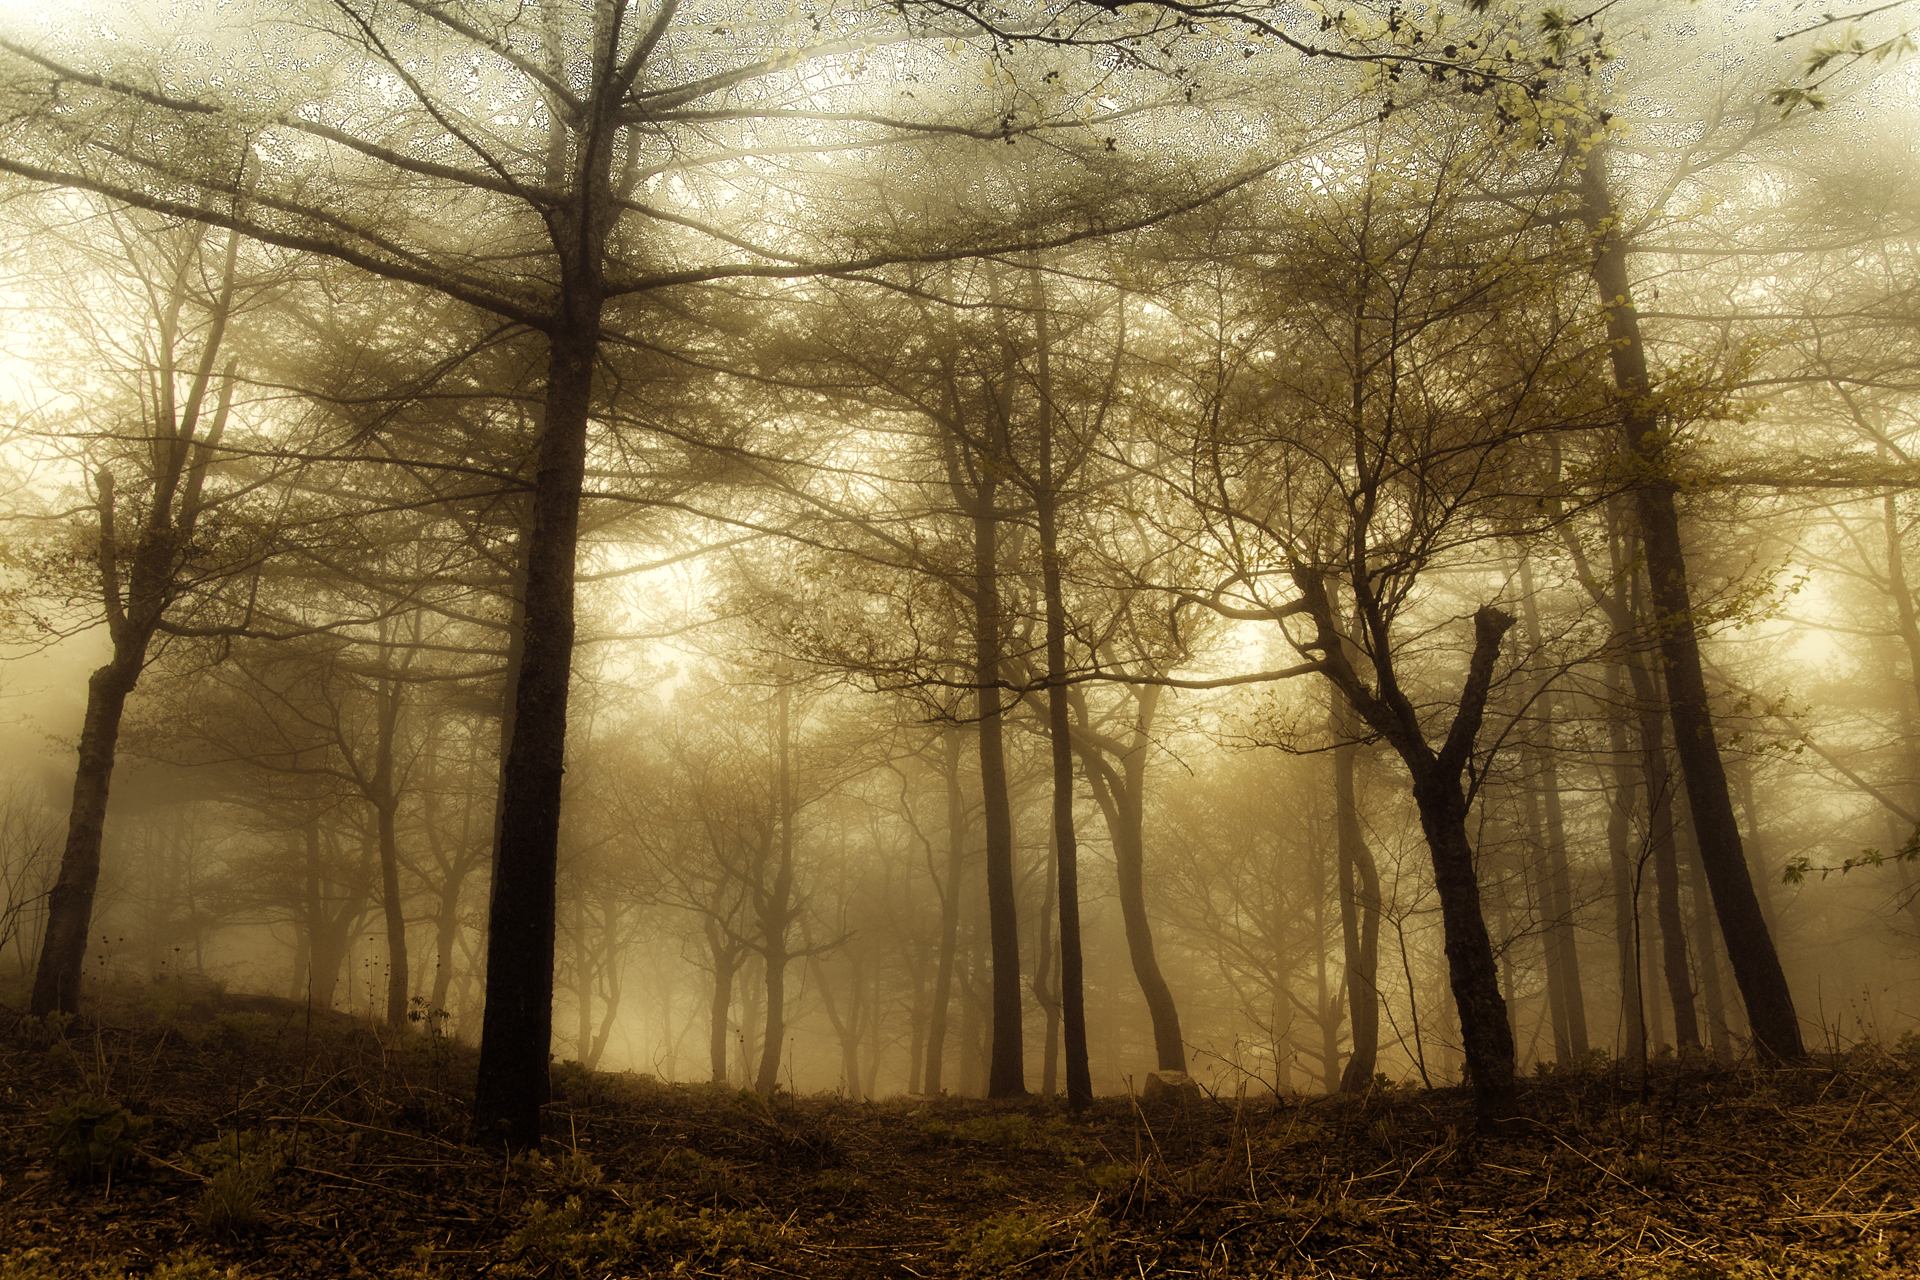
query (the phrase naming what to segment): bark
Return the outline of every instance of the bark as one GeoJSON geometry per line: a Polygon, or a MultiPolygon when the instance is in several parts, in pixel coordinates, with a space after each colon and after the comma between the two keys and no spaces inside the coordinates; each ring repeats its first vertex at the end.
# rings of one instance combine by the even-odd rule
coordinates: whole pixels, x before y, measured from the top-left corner
{"type": "Polygon", "coordinates": [[[1058,1093],[1059,1049],[1062,1004],[1055,979],[1054,962],[1058,949],[1053,940],[1052,931],[1059,874],[1057,844],[1050,840],[1049,871],[1037,927],[1038,934],[1033,984],[1034,995],[1045,1016],[1041,1096],[1052,1097],[1058,1093]]]}
{"type": "Polygon", "coordinates": [[[67,837],[55,883],[49,893],[47,920],[29,1008],[37,1015],[77,1011],[100,866],[100,856],[118,738],[125,704],[138,678],[138,665],[116,655],[116,660],[97,669],[88,680],[88,699],[79,747],[67,837]]]}
{"type": "MultiPolygon", "coordinates": [[[[1517,1109],[1514,1041],[1480,897],[1474,850],[1466,830],[1471,804],[1463,782],[1485,710],[1500,645],[1515,619],[1490,605],[1474,614],[1474,646],[1456,713],[1438,752],[1427,742],[1414,707],[1397,685],[1385,647],[1376,643],[1373,663],[1380,690],[1370,688],[1353,666],[1323,579],[1301,568],[1293,573],[1305,609],[1318,631],[1311,648],[1324,655],[1321,668],[1366,723],[1395,749],[1412,777],[1414,798],[1431,856],[1442,919],[1450,987],[1457,1009],[1467,1070],[1481,1123],[1499,1122],[1517,1109]]],[[[1360,598],[1360,610],[1377,639],[1386,631],[1368,599],[1360,598]]]]}
{"type": "Polygon", "coordinates": [[[737,948],[725,938],[722,927],[714,920],[708,919],[704,924],[714,976],[709,1008],[709,1046],[710,1078],[713,1083],[722,1084],[728,1082],[728,1031],[734,979],[738,964],[737,948]]]}
{"type": "Polygon", "coordinates": [[[1619,707],[1623,697],[1620,662],[1608,665],[1605,676],[1609,693],[1607,713],[1608,750],[1614,779],[1608,811],[1607,828],[1610,879],[1613,897],[1617,979],[1621,996],[1621,1019],[1624,1053],[1628,1061],[1645,1066],[1647,1034],[1638,952],[1639,927],[1634,885],[1635,872],[1629,846],[1636,776],[1628,757],[1626,725],[1619,707]]]}
{"type": "MultiPolygon", "coordinates": [[[[1048,727],[1052,772],[1052,834],[1058,881],[1061,1016],[1063,1024],[1067,1096],[1070,1109],[1079,1112],[1092,1102],[1084,1002],[1082,947],[1078,890],[1077,836],[1075,831],[1073,746],[1067,689],[1066,620],[1061,584],[1057,521],[1058,494],[1056,486],[1045,300],[1037,308],[1038,355],[1041,395],[1040,474],[1035,493],[1044,600],[1048,727]]],[[[1131,949],[1134,930],[1123,866],[1121,895],[1131,949]]]]}
{"type": "Polygon", "coordinates": [[[1690,596],[1672,460],[1652,399],[1645,351],[1632,298],[1624,241],[1617,233],[1615,212],[1605,174],[1603,148],[1590,153],[1583,176],[1583,213],[1597,248],[1592,272],[1605,310],[1615,383],[1623,399],[1622,427],[1627,450],[1638,470],[1635,502],[1644,545],[1653,617],[1663,659],[1675,747],[1687,788],[1695,831],[1715,907],[1757,1045],[1765,1053],[1782,1061],[1802,1058],[1804,1050],[1792,998],[1749,873],[1715,736],[1690,596]]]}
{"type": "Polygon", "coordinates": [[[1025,1095],[1019,947],[1011,812],[1004,753],[1001,700],[998,685],[1002,663],[1002,620],[998,587],[996,487],[991,460],[983,458],[973,511],[975,567],[975,666],[979,763],[982,782],[992,983],[991,1026],[988,1096],[998,1098],[1025,1095]]]}
{"type": "Polygon", "coordinates": [[[772,887],[759,892],[757,906],[765,971],[766,1019],[761,1058],[754,1090],[765,1098],[776,1091],[785,1035],[785,977],[791,954],[789,936],[793,914],[791,905],[794,877],[796,807],[792,787],[791,734],[791,686],[783,682],[777,697],[777,861],[772,887]]]}
{"type": "MultiPolygon", "coordinates": [[[[1589,1047],[1588,1028],[1580,966],[1556,754],[1553,741],[1555,699],[1550,689],[1542,689],[1539,703],[1544,717],[1537,744],[1529,744],[1537,760],[1538,791],[1545,818],[1544,849],[1547,865],[1544,894],[1549,913],[1545,937],[1549,979],[1556,1015],[1556,1042],[1560,1058],[1586,1056],[1589,1047]]],[[[1537,651],[1543,644],[1529,566],[1524,558],[1521,563],[1524,617],[1530,643],[1537,651]]]]}
{"type": "Polygon", "coordinates": [[[528,539],[522,655],[513,696],[513,722],[501,776],[500,830],[488,922],[486,995],[474,1113],[476,1136],[483,1144],[502,1143],[517,1151],[536,1146],[540,1138],[540,1111],[546,1099],[552,1030],[557,853],[571,660],[575,632],[574,575],[594,362],[597,351],[599,302],[597,290],[551,333],[545,419],[538,447],[532,523],[528,539]]]}
{"type": "Polygon", "coordinates": [[[928,1028],[923,1088],[928,1095],[942,1093],[944,1048],[957,957],[965,833],[965,807],[959,781],[961,746],[960,735],[957,729],[948,729],[943,736],[943,769],[946,786],[948,854],[947,873],[941,896],[941,938],[928,1028]]]}
{"type": "Polygon", "coordinates": [[[400,798],[394,784],[394,756],[401,700],[394,680],[382,678],[376,690],[376,754],[369,790],[374,809],[381,874],[382,900],[388,958],[388,975],[385,1016],[388,1026],[398,1029],[406,1027],[410,986],[403,897],[401,893],[397,825],[400,798]]]}
{"type": "Polygon", "coordinates": [[[1363,1093],[1372,1087],[1377,1070],[1379,1027],[1378,945],[1381,902],[1377,865],[1361,831],[1355,798],[1354,771],[1358,746],[1349,741],[1337,746],[1332,754],[1335,786],[1337,849],[1345,977],[1352,1047],[1338,1085],[1342,1093],[1363,1093]]]}
{"type": "Polygon", "coordinates": [[[1154,1033],[1157,1070],[1186,1071],[1184,1040],[1175,1000],[1158,962],[1144,891],[1144,795],[1151,726],[1156,715],[1161,686],[1135,686],[1136,714],[1126,743],[1098,742],[1091,731],[1084,701],[1077,701],[1081,721],[1080,748],[1092,788],[1105,818],[1115,857],[1117,887],[1130,963],[1148,1009],[1154,1033]],[[1117,770],[1111,757],[1119,757],[1117,770]]]}
{"type": "Polygon", "coordinates": [[[1693,996],[1688,941],[1681,911],[1671,777],[1660,720],[1650,701],[1643,700],[1640,718],[1643,790],[1649,796],[1648,851],[1654,866],[1656,886],[1656,912],[1662,949],[1662,968],[1674,1017],[1674,1043],[1679,1049],[1699,1045],[1698,1020],[1693,996]]]}

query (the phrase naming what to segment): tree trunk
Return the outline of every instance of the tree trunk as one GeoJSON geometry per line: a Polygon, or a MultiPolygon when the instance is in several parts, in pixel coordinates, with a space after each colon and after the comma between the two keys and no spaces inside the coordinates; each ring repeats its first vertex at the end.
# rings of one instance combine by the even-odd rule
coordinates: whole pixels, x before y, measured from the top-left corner
{"type": "Polygon", "coordinates": [[[103,466],[96,475],[99,542],[96,558],[100,594],[113,651],[111,660],[91,674],[78,752],[67,836],[56,881],[48,896],[47,919],[29,1005],[31,1014],[76,1013],[100,865],[105,819],[124,708],[142,673],[148,648],[179,588],[180,555],[192,542],[200,513],[203,481],[230,410],[235,362],[225,365],[208,434],[196,445],[194,433],[211,384],[233,298],[238,235],[229,233],[220,292],[210,312],[208,330],[185,406],[176,410],[176,338],[186,300],[189,270],[200,261],[198,253],[183,255],[166,307],[158,315],[160,362],[153,374],[159,400],[151,423],[152,489],[123,584],[113,472],[103,466]]]}
{"type": "Polygon", "coordinates": [[[395,740],[397,735],[400,699],[392,679],[382,679],[376,694],[376,759],[370,790],[374,808],[381,871],[382,901],[388,957],[388,973],[385,1019],[389,1026],[399,1030],[407,1025],[409,981],[404,904],[400,883],[397,826],[399,798],[395,793],[393,774],[395,740]]]}
{"type": "Polygon", "coordinates": [[[1793,1060],[1805,1055],[1789,988],[1757,899],[1748,869],[1715,736],[1692,609],[1668,443],[1656,412],[1622,241],[1605,175],[1603,148],[1590,152],[1583,177],[1583,214],[1598,249],[1592,271],[1606,314],[1615,382],[1624,402],[1621,424],[1627,449],[1640,471],[1635,496],[1646,559],[1654,623],[1663,657],[1675,745],[1690,799],[1693,823],[1715,906],[1757,1045],[1776,1059],[1793,1060]]]}
{"type": "MultiPolygon", "coordinates": [[[[1393,746],[1411,775],[1413,795],[1431,856],[1442,919],[1450,986],[1459,1015],[1464,1055],[1481,1123],[1494,1123],[1512,1116],[1516,1106],[1514,1041],[1480,897],[1474,851],[1466,830],[1471,807],[1463,782],[1485,710],[1500,645],[1515,619],[1490,605],[1474,613],[1474,643],[1467,679],[1442,748],[1437,753],[1426,741],[1416,711],[1396,683],[1387,654],[1377,651],[1373,659],[1381,690],[1376,693],[1353,667],[1347,651],[1353,645],[1340,630],[1324,580],[1305,570],[1295,570],[1294,579],[1317,632],[1312,648],[1323,655],[1321,668],[1363,720],[1393,746]]],[[[1371,632],[1383,636],[1384,625],[1375,625],[1371,632]]]]}
{"type": "Polygon", "coordinates": [[[124,705],[137,679],[139,664],[117,653],[115,660],[97,669],[89,679],[87,704],[80,741],[67,836],[56,881],[48,895],[47,919],[30,1004],[33,1014],[76,1013],[92,918],[92,908],[99,876],[104,825],[124,705]]]}
{"type": "Polygon", "coordinates": [[[1043,1042],[1043,1063],[1042,1096],[1053,1097],[1058,1091],[1059,1047],[1061,1023],[1061,1001],[1055,980],[1054,963],[1058,949],[1053,940],[1052,931],[1059,873],[1056,843],[1050,840],[1050,862],[1037,929],[1036,957],[1033,982],[1034,995],[1045,1016],[1045,1028],[1043,1042]]]}
{"type": "Polygon", "coordinates": [[[1700,1045],[1686,933],[1681,908],[1671,779],[1659,716],[1644,702],[1641,721],[1643,789],[1650,798],[1647,838],[1656,881],[1656,912],[1662,946],[1662,969],[1674,1017],[1674,1042],[1677,1049],[1700,1045]]]}
{"type": "MultiPolygon", "coordinates": [[[[1136,715],[1126,744],[1108,744],[1104,751],[1086,732],[1080,746],[1089,781],[1105,818],[1115,857],[1118,893],[1131,966],[1149,1012],[1155,1040],[1156,1066],[1159,1070],[1185,1071],[1184,1038],[1174,998],[1159,965],[1144,893],[1144,790],[1151,730],[1161,692],[1160,685],[1135,686],[1136,715]],[[1105,754],[1119,754],[1117,771],[1105,754]]],[[[1084,730],[1091,729],[1084,700],[1076,700],[1084,730]]]]}
{"type": "Polygon", "coordinates": [[[476,1139],[522,1151],[539,1143],[541,1109],[547,1097],[552,1025],[557,857],[571,662],[575,630],[574,581],[588,421],[600,310],[597,293],[582,315],[565,317],[550,336],[545,420],[540,438],[528,550],[522,654],[513,698],[513,725],[501,775],[500,830],[489,914],[486,993],[474,1114],[476,1139]]]}
{"type": "Polygon", "coordinates": [[[1364,1093],[1373,1086],[1377,1068],[1379,1028],[1378,941],[1381,902],[1377,866],[1360,827],[1355,794],[1354,774],[1357,745],[1347,740],[1332,752],[1344,964],[1352,1047],[1339,1082],[1341,1093],[1364,1093]]]}
{"type": "Polygon", "coordinates": [[[729,1080],[728,1061],[728,1041],[729,1021],[737,959],[736,949],[723,941],[719,924],[709,919],[705,927],[714,976],[709,1008],[709,1061],[711,1082],[724,1085],[729,1080]]]}
{"type": "Polygon", "coordinates": [[[965,807],[959,781],[961,742],[958,729],[947,729],[943,735],[943,770],[946,787],[948,852],[947,873],[941,896],[941,936],[927,1037],[923,1089],[929,1096],[941,1094],[947,1024],[957,957],[965,833],[965,807]]]}
{"type": "Polygon", "coordinates": [[[774,881],[760,908],[766,999],[766,1021],[755,1091],[766,1098],[776,1091],[785,1037],[785,976],[790,957],[788,934],[792,921],[791,900],[794,872],[796,806],[793,799],[791,768],[791,686],[783,680],[777,698],[777,801],[778,809],[777,862],[774,881]]]}
{"type": "Polygon", "coordinates": [[[1616,949],[1616,964],[1621,1003],[1620,1019],[1624,1058],[1637,1065],[1645,1066],[1647,1034],[1639,961],[1637,904],[1634,890],[1635,866],[1629,849],[1636,775],[1628,756],[1627,734],[1621,703],[1624,696],[1619,661],[1607,666],[1606,677],[1609,696],[1606,710],[1609,754],[1614,781],[1608,812],[1607,831],[1616,949]]]}
{"type": "Polygon", "coordinates": [[[1001,613],[998,588],[996,486],[991,470],[993,459],[982,459],[973,517],[975,546],[975,673],[978,689],[978,747],[983,796],[992,981],[992,1017],[988,1096],[996,1098],[1025,1095],[1021,988],[1016,889],[1013,870],[1013,831],[1002,736],[1002,715],[999,682],[1002,662],[1001,613]]]}
{"type": "MultiPolygon", "coordinates": [[[[1067,690],[1066,621],[1060,574],[1051,399],[1045,295],[1036,309],[1041,422],[1039,427],[1040,475],[1035,495],[1041,556],[1048,694],[1048,729],[1052,769],[1052,836],[1058,879],[1061,1015],[1064,1032],[1065,1070],[1069,1108],[1078,1113],[1092,1102],[1085,1022],[1082,950],[1077,871],[1077,837],[1075,828],[1073,747],[1067,690]]],[[[1128,898],[1122,873],[1123,914],[1128,898]]],[[[1129,916],[1130,946],[1133,931],[1129,916]]]]}

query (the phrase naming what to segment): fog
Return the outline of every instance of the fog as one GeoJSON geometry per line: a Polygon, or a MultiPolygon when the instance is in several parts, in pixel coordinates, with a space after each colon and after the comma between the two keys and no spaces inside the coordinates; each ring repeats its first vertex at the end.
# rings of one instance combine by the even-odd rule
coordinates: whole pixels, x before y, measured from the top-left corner
{"type": "Polygon", "coordinates": [[[1897,23],[1798,32],[1791,8],[1639,4],[1568,24],[1526,10],[1092,7],[474,4],[442,7],[94,7],[83,20],[0,8],[0,212],[9,240],[0,479],[0,1003],[47,1013],[117,985],[162,1008],[183,988],[260,992],[483,1046],[480,1119],[508,1126],[545,1057],[672,1080],[851,1095],[1135,1092],[1151,1072],[1186,1070],[1217,1092],[1279,1095],[1469,1081],[1494,1110],[1517,1071],[1668,1055],[1789,1057],[1916,1035],[1920,1014],[1920,615],[1914,597],[1920,120],[1897,23]]]}

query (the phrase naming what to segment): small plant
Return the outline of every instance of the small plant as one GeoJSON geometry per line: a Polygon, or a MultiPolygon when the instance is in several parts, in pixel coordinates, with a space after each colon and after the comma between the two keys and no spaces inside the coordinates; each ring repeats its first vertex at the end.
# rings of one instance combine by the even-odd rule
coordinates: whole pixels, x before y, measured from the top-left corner
{"type": "Polygon", "coordinates": [[[953,1125],[932,1118],[924,1122],[921,1131],[930,1141],[944,1145],[974,1144],[1012,1150],[1024,1145],[1029,1135],[1029,1123],[1027,1115],[1016,1113],[1006,1115],[974,1117],[953,1125]]]}
{"type": "Polygon", "coordinates": [[[692,1149],[682,1147],[671,1150],[662,1161],[658,1171],[660,1177],[671,1181],[702,1197],[720,1197],[732,1191],[736,1181],[735,1170],[727,1162],[714,1159],[692,1149]]]}
{"type": "Polygon", "coordinates": [[[58,1280],[57,1258],[53,1249],[35,1248],[0,1255],[0,1280],[58,1280]]]}
{"type": "Polygon", "coordinates": [[[47,1152],[71,1178],[89,1180],[96,1175],[110,1176],[136,1154],[138,1142],[151,1130],[151,1120],[107,1099],[85,1093],[64,1104],[51,1109],[45,1133],[32,1149],[47,1152]]]}
{"type": "Polygon", "coordinates": [[[1044,1219],[1029,1213],[1012,1213],[991,1218],[968,1229],[952,1233],[949,1238],[949,1248],[961,1255],[962,1265],[970,1269],[997,1271],[1017,1266],[1051,1249],[1055,1243],[1053,1230],[1044,1219]]]}
{"type": "Polygon", "coordinates": [[[816,1174],[813,1185],[816,1194],[838,1206],[861,1203],[865,1200],[866,1188],[865,1180],[857,1175],[841,1170],[829,1169],[816,1174]]]}
{"type": "Polygon", "coordinates": [[[585,1190],[598,1186],[603,1180],[603,1170],[584,1153],[576,1148],[565,1153],[554,1163],[553,1176],[558,1183],[570,1189],[585,1190]]]}
{"type": "Polygon", "coordinates": [[[637,1258],[677,1255],[690,1261],[769,1258],[776,1252],[779,1227],[759,1211],[703,1211],[691,1218],[679,1216],[670,1206],[644,1203],[627,1216],[609,1212],[590,1225],[580,1198],[571,1196],[557,1209],[538,1199],[528,1202],[523,1223],[505,1241],[514,1259],[498,1272],[508,1277],[598,1277],[637,1258]]]}
{"type": "Polygon", "coordinates": [[[200,1225],[212,1235],[244,1235],[264,1223],[263,1197],[274,1178],[289,1161],[287,1139],[272,1132],[227,1130],[212,1142],[200,1144],[179,1158],[183,1167],[210,1175],[200,1207],[200,1225]]]}
{"type": "Polygon", "coordinates": [[[993,1169],[980,1169],[973,1172],[975,1181],[982,1191],[991,1195],[1005,1195],[1011,1193],[1013,1185],[1009,1179],[993,1169]]]}
{"type": "Polygon", "coordinates": [[[1099,1196],[1112,1197],[1128,1195],[1133,1191],[1138,1180],[1138,1173],[1132,1166],[1118,1163],[1106,1162],[1086,1166],[1079,1171],[1079,1181],[1085,1189],[1099,1196]]]}
{"type": "Polygon", "coordinates": [[[238,1280],[242,1273],[240,1266],[236,1264],[223,1269],[215,1262],[191,1250],[158,1265],[150,1274],[152,1280],[238,1280]]]}
{"type": "Polygon", "coordinates": [[[566,1060],[550,1069],[552,1095],[557,1100],[577,1103],[590,1101],[594,1088],[593,1074],[577,1060],[566,1060]]]}

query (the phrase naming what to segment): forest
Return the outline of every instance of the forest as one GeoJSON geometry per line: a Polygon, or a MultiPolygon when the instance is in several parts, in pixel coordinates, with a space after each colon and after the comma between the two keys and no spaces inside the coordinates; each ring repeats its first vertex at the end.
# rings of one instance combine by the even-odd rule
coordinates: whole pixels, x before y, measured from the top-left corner
{"type": "MultiPolygon", "coordinates": [[[[1318,1104],[1390,1153],[1406,1098],[1451,1098],[1431,1150],[1471,1151],[1540,1113],[1539,1085],[1655,1096],[1654,1079],[1749,1081],[1920,1061],[1920,591],[1904,568],[1920,489],[1920,125],[1905,5],[1816,14],[1791,4],[1105,0],[240,0],[0,7],[0,341],[0,1009],[35,1080],[72,1057],[88,1088],[8,1106],[13,1158],[58,1151],[59,1106],[144,1132],[165,1047],[285,1039],[465,1072],[414,1125],[518,1169],[560,1140],[587,1195],[576,1102],[735,1107],[831,1167],[802,1103],[920,1117],[920,1146],[1028,1153],[1035,1126],[1200,1109],[1255,1162],[1251,1125],[1318,1104]]],[[[279,1114],[242,1123],[236,1084],[225,1163],[137,1143],[163,1179],[286,1166],[279,1114]]],[[[1146,1157],[1135,1126],[1124,1198],[1173,1212],[1201,1192],[1146,1157]]],[[[721,1236],[665,1232],[731,1275],[779,1256],[721,1236]]],[[[962,1272],[1064,1257],[1054,1244],[960,1248],[962,1272]]],[[[693,1144],[677,1172],[722,1205],[738,1186],[693,1144]]],[[[517,1274],[607,1274],[518,1238],[517,1274]]],[[[1647,1199],[1682,1175],[1581,1158],[1647,1199]]],[[[132,1166],[80,1146],[75,1186],[132,1166]]],[[[1111,1240],[1074,1229],[1076,1273],[1111,1240]]],[[[404,1129],[400,1103],[350,1121],[404,1129]]]]}

